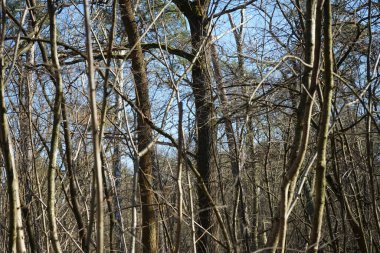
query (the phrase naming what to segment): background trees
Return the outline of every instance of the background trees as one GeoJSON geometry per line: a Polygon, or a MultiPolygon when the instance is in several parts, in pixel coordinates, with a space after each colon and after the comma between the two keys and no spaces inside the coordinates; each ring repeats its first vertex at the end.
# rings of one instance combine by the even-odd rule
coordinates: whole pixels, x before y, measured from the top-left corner
{"type": "Polygon", "coordinates": [[[109,252],[228,252],[277,251],[378,252],[380,248],[379,189],[379,29],[379,3],[371,1],[209,1],[92,1],[86,9],[82,1],[4,1],[1,6],[1,111],[0,139],[2,163],[0,204],[2,209],[0,220],[1,251],[24,252],[109,252]]]}

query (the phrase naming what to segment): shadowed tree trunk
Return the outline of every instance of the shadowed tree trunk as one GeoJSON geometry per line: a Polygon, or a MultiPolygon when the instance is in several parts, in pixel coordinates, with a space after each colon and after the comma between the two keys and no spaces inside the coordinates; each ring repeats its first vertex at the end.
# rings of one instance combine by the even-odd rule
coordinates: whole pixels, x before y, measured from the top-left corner
{"type": "MultiPolygon", "coordinates": [[[[211,192],[211,176],[213,169],[212,153],[215,147],[215,130],[212,118],[213,114],[213,103],[210,79],[207,72],[208,65],[205,47],[207,43],[209,22],[207,13],[210,2],[207,0],[195,1],[191,2],[186,0],[175,0],[174,2],[187,19],[189,23],[191,35],[192,53],[198,56],[193,63],[192,70],[192,81],[191,85],[195,100],[197,135],[197,169],[209,192],[211,192]]],[[[197,252],[201,253],[213,251],[212,240],[208,233],[212,233],[213,228],[211,203],[201,186],[198,186],[199,226],[197,229],[197,235],[199,240],[197,244],[197,252]]]]}
{"type": "MultiPolygon", "coordinates": [[[[223,81],[222,74],[216,49],[215,50],[215,45],[211,45],[211,56],[213,65],[215,80],[216,81],[218,94],[221,105],[227,139],[232,174],[234,177],[235,190],[237,193],[237,206],[239,222],[241,223],[241,233],[244,239],[245,252],[250,252],[250,240],[251,234],[249,222],[245,200],[245,192],[241,180],[241,169],[239,164],[240,162],[238,147],[232,123],[232,120],[230,116],[228,99],[225,91],[223,85],[223,81]]],[[[236,239],[235,242],[236,251],[239,251],[239,246],[236,239]]],[[[250,142],[248,147],[253,148],[253,142],[250,142]]],[[[253,205],[255,210],[257,201],[253,205]]],[[[255,250],[258,245],[253,245],[255,250]]],[[[248,138],[252,138],[253,141],[253,136],[249,136],[248,138]]],[[[234,226],[233,230],[237,229],[234,226]]],[[[254,199],[256,200],[256,193],[254,199]]],[[[256,238],[258,236],[253,236],[256,238]]]]}
{"type": "Polygon", "coordinates": [[[68,173],[69,181],[70,199],[73,213],[78,227],[78,231],[81,242],[81,245],[84,252],[86,252],[88,244],[86,241],[86,236],[84,224],[83,220],[78,199],[78,190],[75,181],[77,176],[76,173],[76,168],[73,162],[72,151],[72,146],[70,130],[68,115],[66,105],[63,99],[62,108],[63,128],[64,132],[65,152],[66,164],[68,173]]]}
{"type": "MultiPolygon", "coordinates": [[[[33,71],[29,68],[25,68],[25,75],[21,80],[21,84],[19,87],[19,98],[20,116],[19,120],[20,130],[20,154],[18,167],[21,173],[21,186],[24,192],[23,205],[22,212],[26,227],[26,231],[28,236],[28,240],[31,252],[38,252],[38,246],[35,235],[33,221],[33,215],[31,214],[33,205],[33,195],[31,178],[33,166],[33,156],[31,142],[32,144],[32,124],[31,120],[32,114],[32,108],[31,104],[32,99],[32,95],[31,91],[33,83],[33,71]]],[[[34,44],[26,54],[26,60],[31,67],[34,64],[35,50],[34,44]]],[[[31,23],[33,22],[28,22],[29,30],[33,30],[31,23]]]]}
{"type": "MultiPolygon", "coordinates": [[[[132,49],[130,53],[130,58],[132,62],[132,71],[135,83],[136,95],[136,104],[144,116],[138,114],[138,123],[137,127],[138,135],[138,151],[140,152],[146,149],[153,139],[150,127],[144,118],[151,119],[148,82],[145,63],[141,45],[140,37],[135,19],[135,16],[131,0],[119,0],[122,15],[122,19],[128,38],[128,42],[132,49]]],[[[140,193],[142,209],[142,233],[143,253],[154,253],[158,252],[157,243],[157,233],[155,213],[155,201],[153,187],[153,165],[152,160],[153,156],[151,148],[148,149],[139,159],[139,169],[138,180],[140,188],[140,193]]]]}

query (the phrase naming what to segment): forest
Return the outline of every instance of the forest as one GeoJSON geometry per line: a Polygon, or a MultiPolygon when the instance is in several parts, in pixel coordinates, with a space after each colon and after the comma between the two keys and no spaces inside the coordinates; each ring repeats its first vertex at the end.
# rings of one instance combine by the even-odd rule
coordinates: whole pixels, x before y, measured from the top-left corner
{"type": "Polygon", "coordinates": [[[346,252],[380,253],[380,2],[375,0],[27,0],[1,0],[0,17],[0,252],[23,253],[103,252],[158,253],[194,253],[305,252],[309,253],[346,252]]]}

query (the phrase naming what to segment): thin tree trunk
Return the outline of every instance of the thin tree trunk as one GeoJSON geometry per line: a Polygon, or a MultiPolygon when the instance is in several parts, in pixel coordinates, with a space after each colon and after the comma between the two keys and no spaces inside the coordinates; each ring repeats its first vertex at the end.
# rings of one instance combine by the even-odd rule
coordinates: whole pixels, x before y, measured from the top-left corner
{"type": "MultiPolygon", "coordinates": [[[[113,201],[116,211],[115,216],[117,224],[117,230],[116,228],[118,249],[122,252],[126,252],[127,249],[126,246],[123,222],[122,216],[121,203],[122,198],[119,198],[119,190],[121,190],[122,170],[121,172],[122,151],[122,147],[121,143],[117,137],[116,137],[114,149],[114,158],[115,156],[113,167],[113,172],[115,180],[114,186],[115,188],[115,196],[113,201]]],[[[123,102],[121,97],[117,95],[116,102],[116,120],[115,124],[121,129],[123,124],[122,120],[123,106],[123,102]]],[[[119,68],[118,74],[118,78],[117,83],[118,81],[120,91],[123,91],[123,83],[124,79],[123,72],[124,65],[121,61],[119,68]]],[[[115,128],[115,135],[117,131],[115,128]]]]}
{"type": "Polygon", "coordinates": [[[135,253],[136,251],[136,240],[138,239],[137,230],[137,219],[138,221],[137,214],[138,196],[137,191],[138,193],[138,184],[139,164],[137,154],[136,154],[133,160],[133,174],[132,181],[133,179],[132,186],[132,197],[131,195],[132,203],[132,207],[131,236],[131,242],[130,251],[131,253],[135,253]]]}
{"type": "MultiPolygon", "coordinates": [[[[31,97],[31,89],[33,77],[33,71],[29,69],[26,69],[26,76],[21,80],[21,84],[19,88],[19,93],[20,115],[19,119],[20,131],[20,160],[19,167],[22,174],[22,186],[24,189],[24,203],[22,211],[26,226],[26,231],[28,236],[28,240],[31,252],[38,252],[38,246],[33,227],[32,216],[31,214],[33,205],[32,203],[33,197],[31,177],[31,173],[33,169],[33,156],[31,144],[32,140],[31,121],[32,114],[31,97]]],[[[26,54],[26,59],[29,65],[33,67],[34,63],[35,47],[34,44],[26,54]]],[[[31,22],[28,22],[29,31],[33,29],[31,22]]]]}
{"type": "Polygon", "coordinates": [[[75,181],[76,179],[76,169],[73,163],[72,150],[72,146],[70,130],[65,99],[63,99],[62,104],[62,112],[63,124],[65,147],[65,155],[69,181],[70,198],[72,209],[77,225],[78,229],[79,237],[81,241],[81,245],[84,252],[86,252],[86,248],[88,247],[88,243],[86,241],[86,236],[85,229],[78,200],[78,192],[75,181]]]}
{"type": "Polygon", "coordinates": [[[306,28],[304,33],[305,43],[305,62],[309,65],[304,67],[304,71],[302,79],[302,89],[300,102],[297,111],[297,122],[295,128],[295,136],[293,142],[293,148],[290,156],[288,168],[283,180],[281,187],[281,195],[277,220],[273,223],[272,228],[266,247],[270,248],[270,252],[275,252],[279,243],[280,245],[280,252],[285,252],[286,237],[288,213],[288,205],[292,200],[298,175],[306,155],[307,147],[309,139],[309,135],[312,107],[314,97],[315,89],[313,86],[313,74],[318,70],[314,67],[320,62],[315,60],[315,44],[316,4],[315,0],[308,0],[306,3],[306,28]]]}
{"type": "MultiPolygon", "coordinates": [[[[30,140],[31,146],[30,144],[32,159],[32,168],[34,169],[33,173],[35,178],[36,186],[35,188],[38,192],[38,197],[42,200],[42,192],[40,180],[39,176],[37,172],[37,167],[36,160],[34,156],[35,152],[35,147],[34,142],[32,137],[32,133],[33,125],[32,118],[30,115],[29,122],[29,128],[30,140]]],[[[33,28],[33,33],[36,33],[37,29],[37,25],[36,14],[37,12],[35,8],[36,5],[35,0],[27,0],[26,3],[29,9],[30,14],[30,25],[32,30],[33,28]]],[[[47,252],[49,252],[49,239],[38,233],[38,229],[35,235],[35,239],[34,244],[35,242],[38,252],[41,245],[45,243],[47,252]]],[[[47,234],[46,213],[47,211],[42,202],[39,202],[38,206],[38,210],[42,215],[42,227],[45,234],[47,234]]],[[[39,42],[38,44],[41,52],[42,58],[45,63],[48,63],[47,54],[45,49],[43,43],[39,42]]],[[[31,66],[35,63],[30,62],[31,66]]],[[[32,74],[30,76],[32,79],[32,74]]],[[[31,85],[29,88],[31,89],[31,85]]],[[[47,70],[50,71],[50,69],[47,70]]]]}
{"type": "Polygon", "coordinates": [[[48,7],[50,26],[51,55],[52,61],[52,67],[51,72],[56,91],[55,96],[53,112],[53,126],[51,140],[51,146],[49,156],[48,181],[48,212],[51,244],[56,253],[61,253],[62,251],[58,236],[55,208],[55,194],[56,188],[55,183],[57,164],[58,147],[60,131],[59,131],[61,119],[61,107],[63,94],[62,79],[60,72],[60,66],[57,49],[57,33],[56,29],[55,4],[53,0],[48,0],[48,7]]]}
{"type": "Polygon", "coordinates": [[[325,80],[325,86],[321,116],[317,149],[318,155],[317,160],[315,190],[315,197],[314,201],[315,210],[312,224],[311,235],[308,252],[316,253],[318,250],[322,231],[321,231],[323,220],[323,214],[325,205],[326,189],[326,156],[327,144],[329,133],[330,117],[332,105],[332,97],[334,85],[333,72],[333,66],[334,58],[333,60],[332,35],[332,22],[331,5],[329,0],[325,0],[323,9],[324,11],[324,50],[325,70],[324,74],[325,80]]]}
{"type": "MultiPolygon", "coordinates": [[[[337,160],[337,151],[335,140],[333,137],[331,141],[333,160],[332,158],[333,171],[335,179],[335,183],[330,179],[329,184],[337,197],[341,205],[342,214],[342,218],[347,219],[349,224],[350,224],[352,230],[358,245],[361,252],[367,253],[368,252],[366,239],[365,234],[362,227],[358,222],[355,215],[353,213],[350,205],[345,194],[343,187],[339,179],[338,174],[339,172],[337,160]],[[344,211],[346,211],[347,217],[344,215],[344,211]]],[[[343,248],[344,252],[346,249],[346,239],[344,239],[343,248]]],[[[345,227],[345,223],[342,225],[344,226],[343,231],[344,232],[346,231],[345,227]]]]}
{"type": "Polygon", "coordinates": [[[26,248],[23,227],[19,191],[18,174],[16,168],[14,159],[11,135],[10,135],[5,102],[5,62],[4,55],[5,57],[4,43],[6,32],[7,15],[5,9],[7,8],[5,0],[1,0],[1,14],[2,18],[1,22],[0,47],[0,137],[1,149],[3,156],[7,177],[7,184],[9,207],[9,232],[8,251],[14,253],[26,253],[26,248]]]}
{"type": "Polygon", "coordinates": [[[182,229],[183,217],[183,198],[182,179],[183,163],[182,165],[183,147],[183,129],[182,125],[183,119],[183,105],[182,101],[178,101],[179,112],[178,123],[178,148],[177,171],[177,187],[178,195],[177,200],[178,216],[176,232],[176,237],[175,252],[178,253],[180,252],[181,233],[182,229]]]}
{"type": "MultiPolygon", "coordinates": [[[[232,123],[232,119],[229,115],[228,106],[229,108],[228,99],[226,93],[223,86],[223,80],[221,70],[217,53],[215,47],[215,45],[211,45],[211,56],[218,93],[221,104],[222,112],[224,119],[225,130],[227,138],[227,142],[229,150],[229,154],[232,173],[234,177],[235,190],[238,196],[237,207],[238,211],[239,219],[242,225],[241,228],[244,239],[245,248],[245,252],[250,252],[251,230],[250,232],[247,210],[244,198],[245,198],[244,191],[241,180],[241,173],[240,162],[237,143],[232,123]]],[[[236,249],[238,251],[238,245],[235,245],[236,249]]],[[[252,142],[248,145],[251,147],[252,142]]],[[[234,226],[234,230],[236,229],[234,226]]],[[[235,242],[237,244],[236,239],[235,242]]]]}
{"type": "Polygon", "coordinates": [[[88,67],[87,71],[88,77],[88,85],[90,101],[91,117],[92,133],[93,141],[92,139],[94,158],[94,171],[96,183],[96,230],[97,234],[96,239],[96,252],[100,253],[104,252],[104,229],[103,188],[103,175],[102,171],[101,150],[101,146],[98,117],[97,109],[96,96],[95,68],[93,58],[92,42],[91,27],[91,23],[89,9],[88,0],[84,0],[85,21],[86,39],[87,61],[88,67]]]}

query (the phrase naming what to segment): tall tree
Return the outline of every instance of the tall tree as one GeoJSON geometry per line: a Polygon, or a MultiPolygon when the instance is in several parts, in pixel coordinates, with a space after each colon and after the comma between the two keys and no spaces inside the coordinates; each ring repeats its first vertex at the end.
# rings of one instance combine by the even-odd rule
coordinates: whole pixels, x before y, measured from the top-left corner
{"type": "Polygon", "coordinates": [[[280,252],[285,252],[286,248],[286,241],[287,229],[290,206],[293,200],[295,193],[295,189],[300,171],[304,162],[308,147],[310,132],[310,127],[311,117],[315,95],[319,64],[320,41],[319,41],[321,17],[321,13],[317,11],[317,2],[313,0],[307,0],[306,7],[304,37],[305,44],[304,49],[305,60],[301,86],[300,99],[297,109],[297,115],[296,124],[294,130],[295,134],[292,145],[292,149],[286,171],[281,184],[281,195],[279,203],[278,217],[274,223],[268,240],[267,245],[271,252],[275,252],[279,246],[280,252]]]}
{"type": "Polygon", "coordinates": [[[103,204],[104,200],[103,185],[103,171],[101,157],[101,143],[99,127],[99,123],[97,109],[96,91],[95,70],[93,55],[92,41],[91,23],[89,9],[90,11],[88,0],[84,0],[85,22],[86,41],[87,63],[88,67],[87,71],[88,81],[88,90],[90,101],[91,119],[92,133],[92,137],[94,165],[94,178],[96,182],[96,243],[96,252],[100,253],[104,252],[104,215],[103,204]]]}
{"type": "MultiPolygon", "coordinates": [[[[9,219],[9,230],[8,251],[14,253],[18,252],[22,253],[26,252],[26,248],[22,220],[18,174],[16,167],[12,142],[11,134],[9,130],[9,126],[7,114],[7,109],[5,101],[5,88],[7,79],[5,75],[7,66],[5,59],[6,52],[5,49],[5,36],[7,32],[7,24],[8,22],[6,10],[7,6],[5,0],[1,0],[1,15],[0,56],[0,137],[1,147],[7,178],[6,177],[7,185],[9,209],[8,213],[9,219]]],[[[11,71],[8,71],[9,76],[11,71]]]]}
{"type": "Polygon", "coordinates": [[[151,119],[148,82],[144,56],[142,50],[140,37],[135,17],[132,1],[128,0],[120,0],[119,4],[121,9],[122,19],[128,38],[129,47],[131,47],[130,58],[132,62],[132,71],[135,83],[136,97],[136,102],[138,109],[142,112],[138,116],[137,124],[138,138],[138,153],[145,151],[138,161],[139,167],[138,182],[139,180],[142,214],[142,231],[143,253],[154,253],[158,252],[157,239],[157,228],[155,214],[155,201],[153,185],[153,164],[152,162],[153,156],[151,144],[153,140],[152,135],[152,131],[147,121],[151,119]]]}
{"type": "Polygon", "coordinates": [[[48,183],[48,211],[51,245],[56,253],[61,253],[62,251],[61,245],[59,240],[57,224],[56,218],[57,219],[55,207],[56,197],[56,186],[55,182],[58,168],[57,163],[58,149],[60,133],[61,111],[61,107],[63,96],[63,84],[60,70],[60,63],[58,57],[57,34],[56,7],[53,0],[48,0],[47,4],[49,16],[51,51],[51,57],[52,67],[51,69],[52,77],[55,87],[55,95],[53,111],[53,122],[51,140],[51,144],[49,156],[48,183]]]}
{"type": "MultiPolygon", "coordinates": [[[[197,134],[197,169],[209,192],[211,192],[211,176],[214,169],[212,154],[215,150],[215,127],[212,119],[214,111],[211,84],[207,69],[209,65],[207,61],[206,47],[209,36],[208,30],[209,26],[208,12],[210,1],[206,0],[198,1],[191,1],[175,0],[174,2],[186,18],[190,27],[191,37],[192,53],[197,56],[193,63],[191,71],[192,75],[192,81],[191,85],[195,99],[197,134]]],[[[212,212],[210,200],[202,187],[198,186],[199,224],[197,231],[197,235],[199,239],[197,246],[197,252],[203,253],[212,251],[211,240],[209,233],[213,232],[212,212]]]]}
{"type": "Polygon", "coordinates": [[[325,63],[325,70],[324,74],[325,80],[325,84],[322,104],[322,108],[319,131],[317,152],[318,152],[316,172],[315,193],[315,209],[311,231],[310,246],[308,252],[312,252],[316,253],[318,250],[322,231],[321,231],[323,219],[323,214],[325,206],[326,190],[326,171],[327,163],[326,158],[327,148],[327,144],[329,133],[331,109],[332,107],[332,98],[334,85],[333,72],[333,49],[332,23],[331,4],[329,0],[325,0],[323,5],[324,13],[324,24],[323,28],[324,34],[324,48],[323,52],[325,63]]]}

